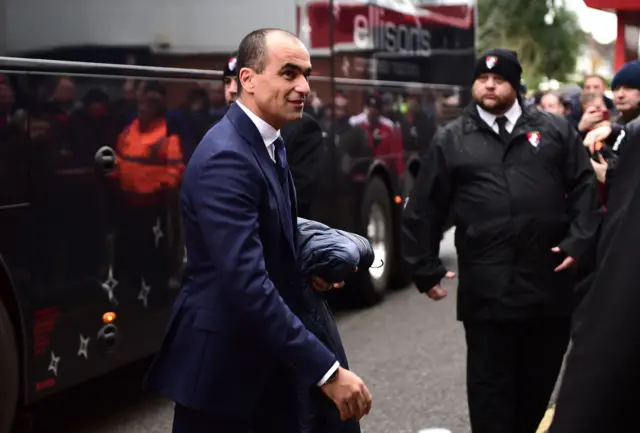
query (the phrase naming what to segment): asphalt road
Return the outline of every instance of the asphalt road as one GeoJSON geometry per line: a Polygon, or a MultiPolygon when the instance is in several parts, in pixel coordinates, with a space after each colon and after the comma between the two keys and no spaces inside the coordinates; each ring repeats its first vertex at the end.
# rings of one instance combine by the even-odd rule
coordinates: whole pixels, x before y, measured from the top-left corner
{"type": "MultiPolygon", "coordinates": [[[[465,343],[461,325],[455,319],[455,280],[445,283],[450,296],[439,302],[432,301],[412,288],[392,292],[384,302],[371,309],[337,313],[338,321],[352,369],[365,380],[374,397],[373,410],[362,422],[362,433],[414,433],[424,429],[441,427],[456,433],[469,433],[465,388],[465,343]]],[[[138,391],[140,376],[144,368],[143,364],[117,374],[104,378],[61,396],[35,412],[35,433],[134,433],[171,432],[172,404],[144,394],[138,391]]],[[[451,271],[456,269],[455,254],[451,231],[443,241],[441,256],[451,271]]]]}

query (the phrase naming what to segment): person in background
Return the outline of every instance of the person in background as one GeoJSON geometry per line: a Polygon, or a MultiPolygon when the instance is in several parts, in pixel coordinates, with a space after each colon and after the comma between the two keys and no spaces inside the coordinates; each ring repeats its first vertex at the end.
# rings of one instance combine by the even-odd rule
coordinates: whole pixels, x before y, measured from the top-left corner
{"type": "Polygon", "coordinates": [[[610,124],[610,113],[605,103],[605,99],[603,95],[598,93],[588,93],[583,91],[580,96],[581,109],[584,114],[582,116],[578,124],[578,130],[582,137],[586,136],[586,133],[595,128],[609,124],[610,124]]]}
{"type": "Polygon", "coordinates": [[[575,314],[572,343],[557,400],[555,412],[549,433],[627,433],[640,431],[640,418],[638,414],[638,390],[640,386],[640,292],[638,288],[640,269],[638,262],[640,235],[638,228],[640,211],[640,119],[636,119],[623,126],[615,125],[602,127],[588,133],[584,144],[592,149],[596,141],[613,140],[610,144],[620,154],[613,183],[609,179],[612,167],[608,169],[607,180],[609,203],[600,233],[594,261],[597,265],[583,299],[575,314]]]}
{"type": "Polygon", "coordinates": [[[607,89],[607,85],[606,82],[602,76],[595,74],[585,76],[582,87],[582,91],[571,96],[569,100],[571,107],[569,118],[572,123],[578,125],[586,112],[582,109],[581,94],[588,93],[594,94],[602,96],[604,102],[607,110],[611,112],[615,110],[613,102],[604,94],[607,89]]]}
{"type": "Polygon", "coordinates": [[[614,121],[616,123],[625,124],[637,118],[640,114],[640,61],[636,60],[625,64],[616,74],[612,81],[612,87],[615,107],[619,115],[614,121]]]}
{"type": "Polygon", "coordinates": [[[544,92],[540,90],[536,90],[533,95],[532,98],[533,100],[531,104],[537,107],[535,108],[542,109],[541,105],[541,101],[542,97],[544,94],[544,92]]]}
{"type": "Polygon", "coordinates": [[[439,258],[440,239],[447,217],[453,215],[459,267],[457,315],[464,325],[467,347],[467,391],[472,433],[493,433],[502,432],[535,433],[548,405],[569,340],[574,278],[572,267],[594,243],[603,209],[595,189],[595,177],[582,141],[567,119],[549,114],[532,107],[523,107],[517,91],[522,71],[516,52],[495,48],[477,59],[472,90],[473,101],[459,118],[440,129],[423,159],[414,188],[405,206],[402,222],[402,243],[404,256],[418,290],[435,301],[448,295],[440,280],[454,278],[455,274],[447,270],[439,258]]]}
{"type": "Polygon", "coordinates": [[[236,100],[238,96],[237,61],[237,53],[233,53],[227,62],[223,71],[223,76],[224,96],[227,107],[230,107],[236,100]]]}
{"type": "Polygon", "coordinates": [[[321,171],[325,152],[323,131],[318,121],[311,114],[303,113],[302,118],[297,121],[288,123],[283,126],[281,133],[285,145],[297,196],[298,210],[298,215],[303,218],[310,219],[313,204],[316,199],[315,195],[318,184],[318,177],[321,171]]]}
{"type": "Polygon", "coordinates": [[[565,111],[562,102],[561,97],[555,92],[550,91],[545,93],[541,96],[540,103],[540,109],[547,112],[555,114],[560,116],[564,116],[565,111]]]}
{"type": "Polygon", "coordinates": [[[213,81],[208,84],[208,90],[207,88],[209,101],[208,106],[209,110],[209,114],[213,120],[214,124],[220,121],[226,112],[227,106],[225,103],[224,95],[223,84],[217,81],[213,81]]]}
{"type": "MultiPolygon", "coordinates": [[[[592,127],[589,131],[606,130],[608,126],[626,125],[640,118],[640,61],[634,61],[626,64],[617,72],[612,81],[614,102],[618,115],[614,121],[600,125],[605,127],[592,127]]],[[[592,155],[592,163],[600,185],[601,192],[607,203],[608,193],[610,180],[615,172],[619,159],[617,144],[614,149],[605,142],[598,141],[596,150],[594,142],[590,150],[592,155]]],[[[585,140],[591,133],[585,135],[585,140]]]]}

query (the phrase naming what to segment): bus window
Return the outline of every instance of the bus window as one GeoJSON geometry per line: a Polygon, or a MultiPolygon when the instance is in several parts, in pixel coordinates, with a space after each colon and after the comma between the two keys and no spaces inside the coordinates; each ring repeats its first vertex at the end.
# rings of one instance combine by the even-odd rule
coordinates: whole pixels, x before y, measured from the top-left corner
{"type": "Polygon", "coordinates": [[[0,75],[0,207],[28,202],[28,172],[29,142],[26,128],[27,122],[25,113],[26,97],[24,90],[24,80],[17,75],[4,73],[0,75]]]}

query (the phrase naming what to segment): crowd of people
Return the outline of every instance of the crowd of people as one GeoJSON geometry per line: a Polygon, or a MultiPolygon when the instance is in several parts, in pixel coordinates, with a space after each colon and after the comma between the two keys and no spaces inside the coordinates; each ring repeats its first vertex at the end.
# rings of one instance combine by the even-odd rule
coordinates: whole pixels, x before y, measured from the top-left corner
{"type": "Polygon", "coordinates": [[[417,289],[437,301],[447,296],[439,280],[454,277],[438,258],[440,234],[448,214],[454,215],[459,269],[458,292],[458,318],[463,322],[467,343],[467,387],[472,433],[517,432],[534,433],[545,412],[570,342],[571,348],[550,433],[627,432],[639,430],[633,407],[639,353],[628,334],[635,335],[637,307],[635,267],[629,257],[636,248],[632,241],[638,235],[630,216],[636,207],[638,116],[640,112],[640,61],[626,63],[612,79],[613,101],[605,96],[606,82],[601,76],[587,76],[579,94],[540,93],[530,102],[518,94],[521,70],[516,52],[499,49],[482,54],[476,66],[472,103],[460,118],[439,130],[430,147],[405,212],[403,246],[417,289]]]}

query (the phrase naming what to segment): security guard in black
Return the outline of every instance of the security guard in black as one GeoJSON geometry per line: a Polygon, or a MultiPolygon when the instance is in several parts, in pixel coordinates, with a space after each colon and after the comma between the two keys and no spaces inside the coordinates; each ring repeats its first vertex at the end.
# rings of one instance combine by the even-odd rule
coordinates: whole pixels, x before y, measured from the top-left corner
{"type": "Polygon", "coordinates": [[[472,433],[534,433],[545,411],[559,371],[569,338],[572,290],[575,276],[572,266],[594,241],[602,214],[594,173],[578,133],[565,119],[524,105],[517,94],[522,70],[515,52],[498,49],[485,53],[476,63],[472,102],[460,117],[440,130],[423,159],[415,186],[404,210],[402,233],[403,253],[418,290],[437,300],[447,294],[439,285],[443,277],[454,277],[439,260],[439,247],[443,228],[449,214],[453,218],[459,271],[457,315],[464,323],[468,349],[467,383],[472,433]]]}

